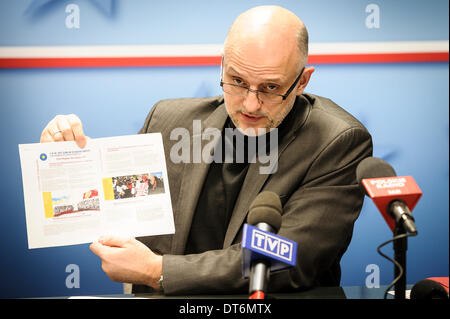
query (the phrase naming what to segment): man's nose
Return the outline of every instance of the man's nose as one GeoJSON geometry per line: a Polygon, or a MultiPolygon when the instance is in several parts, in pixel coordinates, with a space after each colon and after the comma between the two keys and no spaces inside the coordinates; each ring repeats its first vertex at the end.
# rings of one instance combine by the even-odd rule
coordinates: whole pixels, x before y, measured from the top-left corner
{"type": "Polygon", "coordinates": [[[248,93],[244,100],[244,106],[248,113],[249,112],[250,113],[258,111],[261,107],[261,103],[258,97],[258,92],[252,91],[248,91],[248,93]]]}

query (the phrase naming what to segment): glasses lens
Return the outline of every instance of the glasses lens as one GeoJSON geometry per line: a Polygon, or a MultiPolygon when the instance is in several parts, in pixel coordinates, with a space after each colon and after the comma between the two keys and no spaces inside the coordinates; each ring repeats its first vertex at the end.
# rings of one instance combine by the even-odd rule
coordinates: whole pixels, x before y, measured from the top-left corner
{"type": "Polygon", "coordinates": [[[243,96],[247,95],[248,90],[244,87],[237,86],[225,83],[223,83],[222,86],[224,92],[233,95],[243,96]]]}
{"type": "MultiPolygon", "coordinates": [[[[244,87],[233,85],[226,83],[222,83],[222,88],[224,92],[231,95],[240,96],[246,96],[248,93],[248,89],[244,87]]],[[[272,104],[277,104],[282,103],[284,97],[270,93],[259,91],[257,91],[258,99],[262,102],[272,104]]]]}
{"type": "Polygon", "coordinates": [[[270,93],[258,91],[259,97],[259,99],[264,102],[266,103],[273,104],[277,104],[282,103],[283,99],[283,97],[282,96],[270,93]]]}

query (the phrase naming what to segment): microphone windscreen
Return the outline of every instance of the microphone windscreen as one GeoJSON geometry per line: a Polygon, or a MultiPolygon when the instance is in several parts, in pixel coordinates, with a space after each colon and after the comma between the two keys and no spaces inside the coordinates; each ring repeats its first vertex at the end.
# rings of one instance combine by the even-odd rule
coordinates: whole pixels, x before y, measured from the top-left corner
{"type": "Polygon", "coordinates": [[[356,171],[356,175],[358,183],[362,191],[367,194],[363,185],[362,184],[362,179],[376,178],[391,177],[395,177],[396,173],[392,166],[383,160],[375,157],[368,157],[361,161],[358,165],[356,171]]]}
{"type": "Polygon", "coordinates": [[[282,207],[281,202],[279,197],[276,193],[268,191],[264,191],[259,193],[255,199],[251,204],[249,209],[249,213],[247,219],[248,224],[252,225],[256,225],[259,223],[266,223],[272,226],[277,233],[281,226],[282,220],[281,214],[282,212],[282,207]]]}
{"type": "Polygon", "coordinates": [[[410,299],[447,299],[449,298],[448,294],[446,290],[442,285],[435,281],[429,279],[425,279],[418,282],[412,287],[410,295],[410,299]]]}

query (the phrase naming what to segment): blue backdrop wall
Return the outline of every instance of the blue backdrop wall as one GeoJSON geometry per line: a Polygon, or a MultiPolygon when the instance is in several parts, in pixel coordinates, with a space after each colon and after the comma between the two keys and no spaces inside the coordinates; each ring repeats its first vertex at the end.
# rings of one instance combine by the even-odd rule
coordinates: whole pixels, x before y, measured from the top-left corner
{"type": "MultiPolygon", "coordinates": [[[[91,68],[87,69],[0,69],[0,147],[2,155],[0,192],[2,196],[0,222],[0,297],[27,297],[121,293],[122,285],[109,280],[102,270],[99,259],[84,245],[28,250],[18,144],[37,142],[46,123],[57,114],[76,113],[82,120],[87,134],[92,137],[100,137],[133,134],[138,131],[152,105],[160,99],[175,97],[213,96],[219,94],[219,67],[206,67],[91,68]],[[77,264],[80,269],[80,288],[66,288],[67,264],[77,264]]],[[[161,44],[219,44],[223,42],[230,23],[241,12],[258,4],[279,4],[293,11],[302,18],[309,30],[311,42],[406,41],[448,40],[448,1],[370,1],[358,0],[336,1],[329,0],[309,1],[170,1],[78,0],[64,1],[0,0],[0,46],[104,45],[161,44]],[[65,27],[66,7],[71,2],[80,7],[80,29],[69,29],[65,27]],[[380,9],[380,28],[370,29],[365,26],[366,5],[376,3],[380,9]]],[[[409,240],[407,281],[411,284],[430,276],[448,276],[449,244],[449,77],[448,62],[437,63],[317,65],[307,91],[330,98],[360,119],[374,136],[374,156],[383,158],[393,165],[399,175],[412,175],[424,193],[414,212],[420,235],[409,240]]],[[[380,284],[389,284],[393,278],[393,265],[377,254],[376,246],[393,236],[371,200],[366,200],[360,217],[355,226],[353,240],[342,262],[342,286],[364,285],[367,275],[366,266],[372,264],[380,266],[380,284]]],[[[385,250],[390,255],[393,251],[389,245],[385,250]]]]}

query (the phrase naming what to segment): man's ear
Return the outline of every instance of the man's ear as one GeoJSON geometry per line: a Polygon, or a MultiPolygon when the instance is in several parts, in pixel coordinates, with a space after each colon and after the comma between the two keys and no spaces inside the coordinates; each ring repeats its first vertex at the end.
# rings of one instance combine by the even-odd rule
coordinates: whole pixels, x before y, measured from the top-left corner
{"type": "Polygon", "coordinates": [[[305,68],[301,77],[299,81],[299,85],[296,92],[296,95],[301,95],[306,87],[310,79],[312,74],[315,70],[315,68],[311,66],[309,67],[305,67],[305,68]]]}

